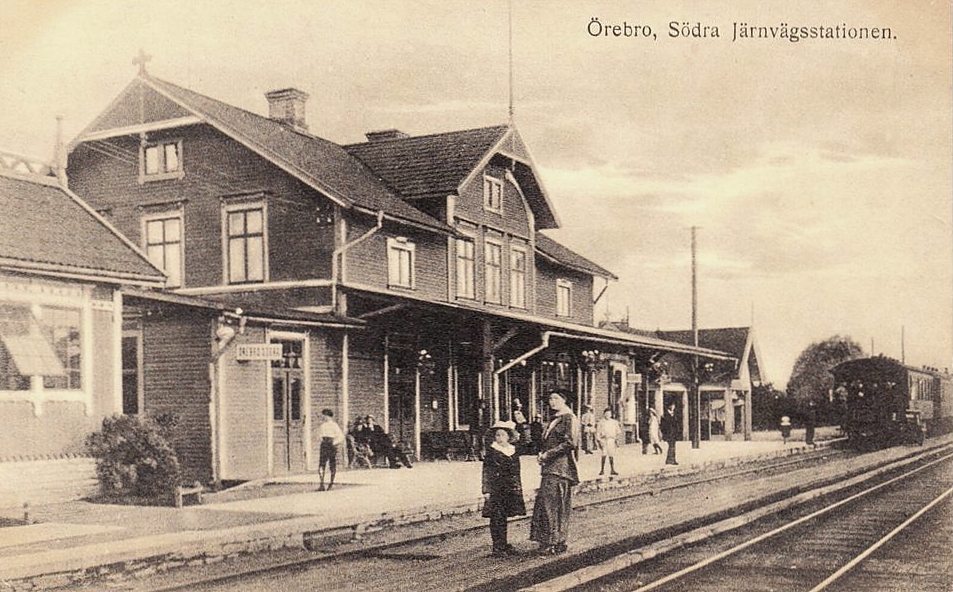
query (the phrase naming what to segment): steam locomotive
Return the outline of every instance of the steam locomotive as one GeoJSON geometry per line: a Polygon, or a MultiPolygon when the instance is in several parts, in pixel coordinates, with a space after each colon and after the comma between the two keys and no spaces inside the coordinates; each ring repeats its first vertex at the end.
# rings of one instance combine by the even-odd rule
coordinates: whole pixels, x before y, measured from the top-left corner
{"type": "Polygon", "coordinates": [[[953,382],[949,373],[930,368],[917,368],[905,365],[896,360],[882,356],[878,356],[844,362],[830,370],[835,380],[835,395],[842,406],[843,415],[842,428],[852,448],[867,450],[905,444],[922,444],[926,435],[932,436],[950,432],[953,427],[953,382]]]}

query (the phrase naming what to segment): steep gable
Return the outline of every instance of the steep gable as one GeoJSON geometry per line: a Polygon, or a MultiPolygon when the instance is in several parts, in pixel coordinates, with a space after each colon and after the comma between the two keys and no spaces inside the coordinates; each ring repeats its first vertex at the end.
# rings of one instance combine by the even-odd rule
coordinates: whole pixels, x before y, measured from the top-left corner
{"type": "MultiPolygon", "coordinates": [[[[252,113],[163,80],[147,75],[140,75],[71,145],[76,145],[92,134],[103,133],[107,124],[121,124],[119,130],[129,127],[131,106],[142,102],[153,106],[151,111],[156,117],[180,113],[169,105],[184,110],[197,121],[208,123],[344,207],[360,209],[369,213],[383,211],[388,218],[416,224],[429,229],[450,232],[450,227],[404,201],[364,165],[338,145],[318,137],[296,131],[274,120],[252,113]]],[[[136,124],[149,122],[139,118],[137,109],[132,120],[136,124]]]]}
{"type": "Polygon", "coordinates": [[[343,146],[347,151],[363,162],[406,199],[444,198],[456,192],[461,182],[499,141],[507,131],[507,125],[385,140],[378,140],[343,146]]]}
{"type": "Polygon", "coordinates": [[[558,219],[517,130],[511,125],[499,125],[489,127],[418,136],[403,137],[352,144],[343,148],[362,161],[386,183],[408,200],[441,199],[458,193],[495,157],[510,157],[513,175],[519,184],[533,213],[537,228],[555,228],[559,226],[558,219]]]}

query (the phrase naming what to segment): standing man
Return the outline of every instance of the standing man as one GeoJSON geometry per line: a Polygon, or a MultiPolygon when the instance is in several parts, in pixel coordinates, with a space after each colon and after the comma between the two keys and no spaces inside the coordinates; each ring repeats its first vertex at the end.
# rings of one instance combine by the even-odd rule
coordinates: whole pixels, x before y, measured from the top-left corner
{"type": "Polygon", "coordinates": [[[595,441],[596,423],[594,414],[592,408],[588,406],[583,406],[583,412],[580,418],[582,429],[582,448],[585,454],[592,454],[595,447],[595,441]]]}
{"type": "Polygon", "coordinates": [[[320,482],[319,491],[325,491],[325,473],[326,467],[330,467],[330,478],[327,490],[333,488],[336,472],[336,460],[339,447],[345,440],[345,436],[339,425],[333,419],[333,411],[326,408],[321,411],[322,421],[318,428],[318,435],[320,439],[319,458],[319,472],[320,482]]]}
{"type": "Polygon", "coordinates": [[[675,406],[674,402],[670,402],[666,407],[663,417],[660,423],[662,434],[667,444],[667,453],[665,465],[679,465],[676,461],[676,443],[680,429],[680,423],[675,415],[675,406]]]}
{"type": "Polygon", "coordinates": [[[579,440],[579,421],[567,405],[564,395],[554,391],[549,397],[549,404],[555,416],[544,431],[538,457],[542,478],[536,498],[530,532],[530,540],[538,542],[541,552],[548,554],[560,554],[567,550],[567,539],[571,509],[571,488],[579,482],[575,453],[579,440]]]}
{"type": "Polygon", "coordinates": [[[805,444],[809,446],[814,446],[815,430],[817,415],[817,411],[816,406],[813,400],[810,400],[804,417],[805,433],[805,444]]]}

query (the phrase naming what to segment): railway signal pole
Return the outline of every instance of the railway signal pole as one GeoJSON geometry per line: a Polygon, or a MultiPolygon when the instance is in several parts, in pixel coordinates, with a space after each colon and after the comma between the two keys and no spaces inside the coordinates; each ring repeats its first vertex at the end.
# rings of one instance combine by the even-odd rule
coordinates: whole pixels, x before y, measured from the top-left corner
{"type": "MultiPolygon", "coordinates": [[[[698,356],[696,352],[692,358],[692,381],[689,406],[689,420],[692,448],[696,449],[700,447],[701,434],[700,401],[698,367],[698,356]]],[[[692,286],[692,324],[693,344],[696,349],[699,345],[697,315],[697,226],[691,226],[692,286]]]]}

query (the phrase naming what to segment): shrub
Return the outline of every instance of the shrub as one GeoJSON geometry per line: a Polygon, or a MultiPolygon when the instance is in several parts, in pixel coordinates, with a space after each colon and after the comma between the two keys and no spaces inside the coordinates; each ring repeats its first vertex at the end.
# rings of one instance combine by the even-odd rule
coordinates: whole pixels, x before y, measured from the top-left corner
{"type": "Polygon", "coordinates": [[[104,418],[101,431],[88,435],[86,442],[87,449],[96,460],[96,469],[102,492],[106,496],[127,495],[151,498],[168,497],[180,483],[180,469],[176,454],[171,444],[176,422],[175,416],[164,414],[155,418],[119,415],[104,418]]]}

